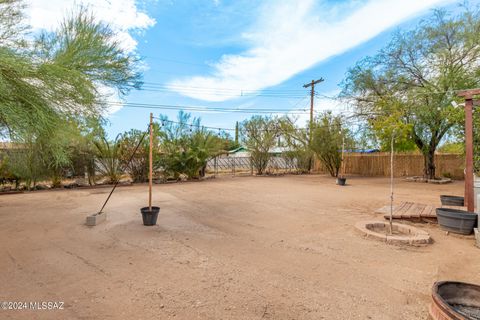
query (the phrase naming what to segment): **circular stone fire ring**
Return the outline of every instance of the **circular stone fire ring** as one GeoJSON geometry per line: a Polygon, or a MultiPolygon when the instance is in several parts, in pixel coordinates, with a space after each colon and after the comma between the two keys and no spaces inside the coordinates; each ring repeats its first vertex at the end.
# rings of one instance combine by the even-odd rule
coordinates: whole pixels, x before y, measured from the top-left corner
{"type": "Polygon", "coordinates": [[[397,223],[393,223],[393,234],[389,235],[389,222],[379,221],[362,221],[355,224],[355,229],[366,238],[385,242],[390,244],[409,245],[425,245],[431,243],[431,239],[428,233],[418,228],[411,226],[397,223]]]}

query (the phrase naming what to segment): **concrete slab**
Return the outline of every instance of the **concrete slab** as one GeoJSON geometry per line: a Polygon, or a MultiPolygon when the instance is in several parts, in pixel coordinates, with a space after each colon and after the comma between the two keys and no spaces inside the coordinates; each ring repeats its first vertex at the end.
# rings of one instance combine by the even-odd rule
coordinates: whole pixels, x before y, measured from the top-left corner
{"type": "Polygon", "coordinates": [[[98,213],[86,217],[86,225],[89,226],[95,226],[105,221],[106,219],[107,214],[105,213],[98,213]]]}
{"type": "Polygon", "coordinates": [[[476,246],[480,248],[480,233],[478,228],[474,228],[474,232],[476,241],[476,246]]]}

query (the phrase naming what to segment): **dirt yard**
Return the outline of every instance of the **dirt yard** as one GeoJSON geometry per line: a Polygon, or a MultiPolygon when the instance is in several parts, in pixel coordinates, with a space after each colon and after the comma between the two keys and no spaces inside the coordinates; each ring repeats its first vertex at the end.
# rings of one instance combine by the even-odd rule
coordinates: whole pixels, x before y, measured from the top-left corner
{"type": "MultiPolygon", "coordinates": [[[[416,224],[431,234],[435,243],[426,247],[400,247],[361,238],[354,230],[354,222],[383,217],[373,214],[374,210],[389,203],[389,180],[381,178],[349,178],[347,187],[338,187],[331,178],[324,176],[285,176],[281,177],[241,177],[154,186],[154,204],[161,206],[158,226],[143,227],[139,210],[147,202],[147,185],[118,188],[106,209],[108,221],[91,229],[84,225],[85,217],[98,210],[110,189],[44,191],[0,197],[0,301],[64,301],[64,310],[36,311],[0,311],[0,319],[427,319],[431,285],[437,280],[450,279],[480,283],[480,249],[475,248],[473,237],[447,235],[434,225],[416,224]]],[[[396,203],[407,200],[439,205],[439,194],[462,194],[463,185],[460,181],[449,185],[430,185],[397,181],[396,203]]]]}

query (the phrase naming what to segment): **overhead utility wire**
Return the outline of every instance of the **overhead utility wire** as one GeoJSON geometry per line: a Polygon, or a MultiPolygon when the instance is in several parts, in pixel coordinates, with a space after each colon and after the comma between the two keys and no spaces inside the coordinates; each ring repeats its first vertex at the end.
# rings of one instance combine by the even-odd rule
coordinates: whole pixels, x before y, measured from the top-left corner
{"type": "Polygon", "coordinates": [[[175,110],[199,111],[206,112],[231,113],[242,113],[253,114],[257,113],[270,114],[278,113],[297,114],[307,114],[306,109],[272,109],[262,108],[264,109],[256,108],[249,109],[233,108],[217,108],[213,107],[193,106],[177,105],[157,104],[135,103],[109,102],[105,102],[106,105],[115,106],[122,106],[126,108],[154,109],[175,110]]]}
{"type": "MultiPolygon", "coordinates": [[[[153,116],[155,117],[152,118],[159,120],[162,127],[165,126],[165,123],[169,123],[178,124],[186,127],[202,129],[207,129],[223,131],[234,131],[237,129],[235,128],[227,128],[208,126],[203,125],[199,124],[180,122],[163,118],[153,116]]],[[[338,125],[334,124],[323,124],[319,125],[316,125],[315,128],[335,127],[338,125]]],[[[355,125],[359,125],[360,127],[361,123],[359,122],[345,122],[342,124],[351,126],[355,125]]],[[[295,131],[307,131],[310,129],[308,128],[295,128],[295,131]]],[[[261,130],[256,130],[259,131],[271,131],[271,129],[259,129],[261,130]]],[[[278,126],[275,127],[278,128],[278,126]]]]}

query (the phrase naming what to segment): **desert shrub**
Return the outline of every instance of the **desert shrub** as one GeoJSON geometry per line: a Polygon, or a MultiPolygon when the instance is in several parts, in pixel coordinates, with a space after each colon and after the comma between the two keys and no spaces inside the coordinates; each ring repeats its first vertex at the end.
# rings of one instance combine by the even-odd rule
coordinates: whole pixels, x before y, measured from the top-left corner
{"type": "Polygon", "coordinates": [[[166,175],[178,179],[181,175],[185,175],[189,179],[197,178],[205,174],[205,170],[208,160],[217,155],[222,149],[222,140],[213,133],[207,130],[201,126],[199,118],[190,119],[190,114],[180,112],[176,122],[169,121],[167,117],[162,117],[161,123],[163,124],[159,130],[160,146],[161,152],[159,156],[158,164],[164,171],[166,175]]]}
{"type": "Polygon", "coordinates": [[[119,135],[115,140],[109,141],[104,137],[97,140],[94,143],[96,150],[95,154],[96,158],[96,164],[95,162],[96,169],[102,177],[106,178],[106,183],[114,183],[118,182],[122,174],[121,170],[120,155],[120,144],[119,135]]]}
{"type": "Polygon", "coordinates": [[[10,160],[9,160],[8,156],[4,153],[0,158],[1,158],[0,163],[0,184],[4,185],[5,184],[9,183],[10,184],[15,184],[15,188],[18,188],[20,180],[18,176],[14,174],[9,165],[10,160]]]}
{"type": "Polygon", "coordinates": [[[147,133],[143,131],[133,129],[121,135],[120,139],[119,160],[122,165],[130,176],[134,182],[144,182],[148,180],[149,164],[149,138],[147,133]],[[139,145],[138,149],[135,152],[135,148],[139,145]],[[129,162],[130,158],[133,159],[129,162]]]}

